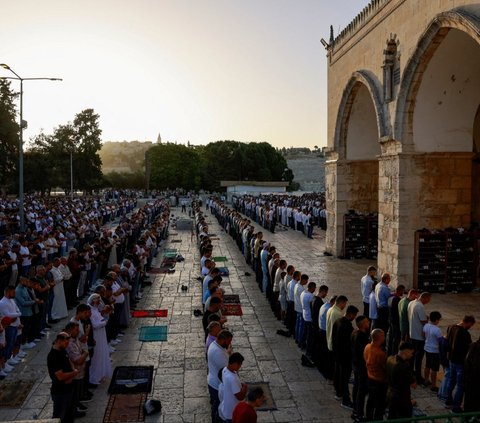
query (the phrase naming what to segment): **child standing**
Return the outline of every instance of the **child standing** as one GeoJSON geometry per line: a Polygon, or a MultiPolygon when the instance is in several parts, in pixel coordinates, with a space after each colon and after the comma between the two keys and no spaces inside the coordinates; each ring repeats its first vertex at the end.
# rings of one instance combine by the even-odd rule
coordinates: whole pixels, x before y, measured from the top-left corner
{"type": "Polygon", "coordinates": [[[434,392],[438,392],[438,388],[436,385],[437,375],[440,365],[440,355],[439,342],[442,337],[441,330],[437,327],[441,319],[441,314],[437,311],[432,311],[429,316],[429,322],[425,325],[423,329],[425,340],[426,363],[424,373],[424,380],[425,378],[424,386],[432,385],[430,389],[434,392]]]}

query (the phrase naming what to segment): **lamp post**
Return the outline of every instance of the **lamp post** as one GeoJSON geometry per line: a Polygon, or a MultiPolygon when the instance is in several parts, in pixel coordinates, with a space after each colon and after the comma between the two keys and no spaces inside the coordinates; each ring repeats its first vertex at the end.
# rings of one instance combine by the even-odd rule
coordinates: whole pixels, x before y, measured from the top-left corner
{"type": "Polygon", "coordinates": [[[20,102],[19,106],[20,120],[19,143],[19,208],[20,226],[20,230],[22,233],[25,229],[24,202],[24,173],[23,150],[23,130],[27,123],[23,121],[23,82],[26,81],[39,80],[62,81],[62,78],[49,78],[45,77],[25,78],[20,77],[17,73],[6,64],[2,63],[0,66],[14,74],[16,77],[0,77],[0,79],[8,79],[20,81],[20,102]]]}

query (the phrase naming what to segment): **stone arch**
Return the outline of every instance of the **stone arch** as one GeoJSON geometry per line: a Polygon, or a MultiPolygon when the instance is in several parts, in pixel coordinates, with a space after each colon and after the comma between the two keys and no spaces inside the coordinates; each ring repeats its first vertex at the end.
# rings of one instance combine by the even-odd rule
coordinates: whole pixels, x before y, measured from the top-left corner
{"type": "Polygon", "coordinates": [[[373,103],[374,107],[378,133],[378,140],[389,136],[391,131],[390,126],[390,121],[388,109],[384,104],[381,85],[375,76],[370,72],[363,69],[353,73],[343,92],[337,116],[336,123],[334,145],[340,159],[345,159],[347,155],[347,141],[348,123],[354,102],[359,91],[362,87],[367,89],[373,103]]]}
{"type": "Polygon", "coordinates": [[[475,13],[477,9],[470,7],[463,7],[439,14],[435,17],[421,37],[414,52],[411,56],[404,70],[396,105],[394,128],[394,138],[399,141],[405,146],[409,145],[413,145],[413,116],[417,95],[421,85],[423,75],[436,51],[451,29],[456,29],[468,35],[480,45],[480,17],[475,13]]]}

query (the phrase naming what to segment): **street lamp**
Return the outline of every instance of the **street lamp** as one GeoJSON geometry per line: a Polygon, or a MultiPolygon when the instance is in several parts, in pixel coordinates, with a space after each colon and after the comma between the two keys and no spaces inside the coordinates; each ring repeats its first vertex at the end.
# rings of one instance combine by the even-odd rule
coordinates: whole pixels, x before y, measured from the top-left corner
{"type": "Polygon", "coordinates": [[[24,184],[23,141],[23,130],[27,122],[23,121],[23,81],[39,80],[60,81],[64,79],[58,78],[37,77],[35,78],[22,78],[12,69],[6,64],[2,63],[0,66],[14,74],[16,77],[0,77],[2,80],[8,79],[20,81],[20,108],[19,106],[20,117],[19,150],[19,206],[20,226],[20,230],[22,233],[25,229],[24,204],[24,184]]]}

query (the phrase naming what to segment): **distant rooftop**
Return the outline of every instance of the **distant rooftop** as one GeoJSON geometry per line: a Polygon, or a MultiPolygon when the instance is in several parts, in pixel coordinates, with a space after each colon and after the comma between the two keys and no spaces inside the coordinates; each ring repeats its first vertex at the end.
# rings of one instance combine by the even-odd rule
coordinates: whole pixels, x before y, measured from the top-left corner
{"type": "Polygon", "coordinates": [[[287,187],[289,184],[289,182],[281,181],[221,181],[220,183],[221,187],[226,187],[242,185],[256,186],[271,187],[287,187]]]}

